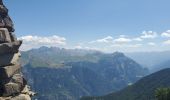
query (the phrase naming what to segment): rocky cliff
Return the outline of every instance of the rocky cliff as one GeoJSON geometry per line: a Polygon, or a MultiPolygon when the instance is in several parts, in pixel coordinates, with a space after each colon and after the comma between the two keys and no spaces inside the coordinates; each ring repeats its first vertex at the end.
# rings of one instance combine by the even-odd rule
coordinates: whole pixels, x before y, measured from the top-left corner
{"type": "Polygon", "coordinates": [[[35,94],[34,93],[30,91],[29,86],[28,86],[26,81],[23,77],[21,70],[20,58],[21,56],[19,50],[20,45],[21,47],[22,41],[18,40],[17,39],[14,34],[14,30],[13,23],[8,14],[8,10],[4,5],[2,1],[3,0],[0,0],[0,100],[31,100],[31,96],[35,94]]]}

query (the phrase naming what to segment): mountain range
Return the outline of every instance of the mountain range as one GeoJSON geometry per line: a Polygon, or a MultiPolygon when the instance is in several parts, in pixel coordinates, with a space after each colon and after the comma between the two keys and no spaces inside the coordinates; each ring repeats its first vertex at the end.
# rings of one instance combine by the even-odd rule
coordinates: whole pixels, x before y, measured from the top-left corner
{"type": "MultiPolygon", "coordinates": [[[[38,49],[34,49],[24,52],[22,52],[22,61],[21,61],[23,64],[28,62],[32,64],[33,64],[34,67],[41,67],[45,66],[52,67],[60,67],[65,62],[75,62],[82,61],[97,62],[102,55],[106,53],[104,53],[99,51],[92,50],[74,49],[68,49],[53,47],[50,48],[46,47],[42,47],[38,49]],[[44,58],[49,58],[47,59],[44,58]]],[[[136,62],[142,66],[147,68],[152,72],[158,71],[164,68],[166,68],[168,68],[164,66],[164,67],[162,65],[169,62],[170,60],[170,51],[163,51],[161,52],[137,52],[125,53],[126,56],[136,61],[136,62]]],[[[108,53],[106,54],[110,54],[112,53],[108,53]]]]}
{"type": "Polygon", "coordinates": [[[140,65],[130,58],[124,55],[123,53],[117,52],[110,54],[106,54],[98,51],[71,49],[67,49],[40,47],[42,48],[30,50],[26,52],[22,52],[23,71],[26,78],[27,78],[28,82],[38,94],[34,99],[45,100],[77,100],[83,96],[96,96],[105,95],[109,93],[121,90],[127,86],[132,84],[137,81],[141,78],[148,74],[148,70],[140,65]]]}

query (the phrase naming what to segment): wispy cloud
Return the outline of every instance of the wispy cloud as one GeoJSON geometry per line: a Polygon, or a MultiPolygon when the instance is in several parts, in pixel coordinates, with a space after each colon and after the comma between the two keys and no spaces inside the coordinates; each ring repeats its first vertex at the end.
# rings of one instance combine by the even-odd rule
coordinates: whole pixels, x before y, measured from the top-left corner
{"type": "Polygon", "coordinates": [[[168,37],[169,39],[170,35],[170,30],[166,30],[168,31],[162,33],[161,36],[164,37],[168,37]]]}
{"type": "Polygon", "coordinates": [[[113,43],[120,44],[125,44],[131,42],[132,40],[128,38],[122,37],[118,38],[113,41],[113,43]]]}
{"type": "Polygon", "coordinates": [[[124,34],[123,36],[122,34],[120,37],[115,39],[111,36],[104,37],[104,38],[91,41],[88,43],[94,43],[92,44],[97,43],[107,43],[114,44],[112,43],[117,44],[123,44],[133,41],[129,38],[125,38],[124,34]]]}
{"type": "Polygon", "coordinates": [[[117,48],[115,47],[120,48],[125,48],[123,47],[128,48],[137,48],[142,46],[144,44],[123,44],[125,45],[118,44],[114,44],[110,46],[113,47],[117,48]]]}
{"type": "Polygon", "coordinates": [[[149,42],[148,45],[152,46],[156,46],[156,43],[152,42],[149,42]]]}
{"type": "Polygon", "coordinates": [[[84,49],[81,45],[77,45],[73,47],[76,49],[84,49]]]}
{"type": "Polygon", "coordinates": [[[63,37],[60,37],[55,35],[53,36],[44,37],[38,36],[34,36],[28,35],[30,36],[25,36],[18,38],[24,41],[26,43],[41,44],[51,44],[64,45],[67,43],[65,41],[67,40],[63,37]]]}
{"type": "Polygon", "coordinates": [[[116,50],[117,51],[137,51],[144,50],[149,51],[150,49],[161,50],[168,50],[170,43],[170,30],[167,30],[167,31],[160,33],[155,32],[151,31],[145,31],[141,33],[143,34],[138,34],[138,36],[133,36],[132,34],[130,35],[108,36],[94,40],[90,41],[78,41],[78,43],[72,43],[72,41],[70,41],[66,43],[66,39],[65,37],[57,36],[58,35],[50,36],[32,36],[34,35],[23,36],[18,39],[23,40],[23,44],[21,48],[21,50],[28,50],[34,48],[38,48],[42,46],[47,46],[49,47],[54,46],[68,48],[84,49],[89,50],[99,50],[108,52],[116,50]],[[162,38],[162,37],[166,37],[167,38],[162,38]]]}
{"type": "Polygon", "coordinates": [[[161,36],[164,36],[169,37],[170,31],[167,31],[163,33],[159,33],[152,31],[143,31],[142,33],[137,36],[135,35],[134,37],[131,33],[131,35],[124,35],[124,34],[117,36],[109,36],[89,42],[87,43],[93,43],[88,45],[90,47],[96,47],[103,51],[104,49],[110,51],[118,50],[127,51],[137,51],[144,50],[142,51],[146,50],[147,51],[155,49],[156,50],[167,50],[168,47],[167,46],[162,48],[159,48],[163,46],[161,44],[163,40],[164,40],[163,44],[170,44],[170,40],[165,41],[164,38],[161,38],[161,36]]]}
{"type": "Polygon", "coordinates": [[[29,35],[27,36],[23,36],[18,38],[21,40],[23,40],[23,44],[21,48],[21,50],[28,50],[33,48],[37,48],[41,46],[50,46],[48,47],[53,46],[61,46],[66,45],[66,39],[63,37],[58,36],[56,35],[44,37],[40,36],[36,36],[29,35]]]}
{"type": "Polygon", "coordinates": [[[113,37],[109,36],[106,37],[101,39],[99,39],[95,40],[88,43],[109,43],[113,42],[113,37]]]}
{"type": "Polygon", "coordinates": [[[140,36],[140,38],[147,39],[153,39],[157,37],[159,35],[155,32],[151,31],[143,31],[142,36],[140,36]]]}
{"type": "Polygon", "coordinates": [[[129,44],[131,45],[127,45],[127,47],[132,48],[137,48],[142,46],[144,44],[129,44]]]}
{"type": "Polygon", "coordinates": [[[170,45],[170,40],[167,40],[163,42],[163,44],[168,45],[170,45]]]}
{"type": "Polygon", "coordinates": [[[131,40],[138,41],[143,41],[143,39],[139,37],[135,38],[134,38],[131,40]]]}

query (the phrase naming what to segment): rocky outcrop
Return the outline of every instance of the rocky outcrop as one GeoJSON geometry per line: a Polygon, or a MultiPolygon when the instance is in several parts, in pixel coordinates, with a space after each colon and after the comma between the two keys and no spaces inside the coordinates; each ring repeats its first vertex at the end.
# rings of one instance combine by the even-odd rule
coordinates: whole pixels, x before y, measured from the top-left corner
{"type": "Polygon", "coordinates": [[[19,50],[20,45],[21,47],[22,41],[18,40],[17,39],[13,33],[14,32],[13,23],[9,16],[8,15],[8,10],[3,4],[2,0],[0,0],[0,100],[31,100],[31,96],[35,95],[33,94],[35,93],[31,92],[29,86],[28,86],[26,81],[23,77],[21,70],[20,58],[21,56],[19,50]]]}

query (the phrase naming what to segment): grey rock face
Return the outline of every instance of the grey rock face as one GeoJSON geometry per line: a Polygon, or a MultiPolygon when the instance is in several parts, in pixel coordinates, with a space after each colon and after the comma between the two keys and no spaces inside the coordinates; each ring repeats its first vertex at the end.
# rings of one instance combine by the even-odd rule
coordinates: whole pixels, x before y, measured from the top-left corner
{"type": "Polygon", "coordinates": [[[31,97],[34,93],[29,90],[31,89],[28,88],[26,80],[23,77],[21,70],[21,65],[19,61],[21,56],[19,50],[20,45],[21,47],[22,41],[18,40],[12,32],[14,31],[13,24],[13,23],[9,16],[8,15],[8,10],[3,4],[2,0],[0,0],[0,100],[31,100],[31,97]]]}
{"type": "Polygon", "coordinates": [[[6,79],[11,77],[16,73],[19,71],[20,71],[21,67],[20,64],[16,64],[14,65],[2,67],[0,69],[0,74],[1,72],[0,78],[1,80],[6,79]]]}
{"type": "Polygon", "coordinates": [[[11,41],[10,35],[7,29],[5,28],[1,28],[0,35],[0,43],[8,42],[12,42],[11,41]]]}
{"type": "Polygon", "coordinates": [[[17,64],[17,61],[18,63],[21,55],[20,53],[16,53],[14,54],[8,54],[0,56],[0,67],[3,66],[8,65],[12,65],[17,64]]]}

